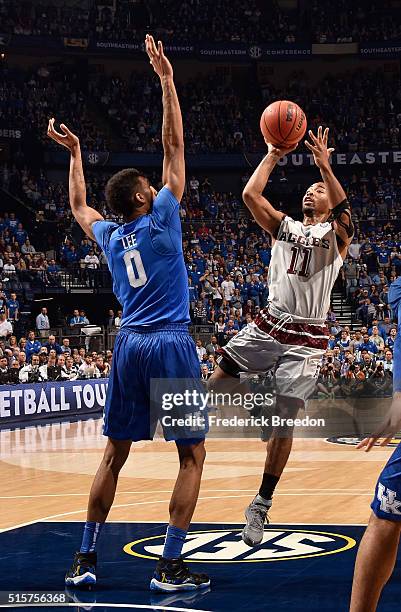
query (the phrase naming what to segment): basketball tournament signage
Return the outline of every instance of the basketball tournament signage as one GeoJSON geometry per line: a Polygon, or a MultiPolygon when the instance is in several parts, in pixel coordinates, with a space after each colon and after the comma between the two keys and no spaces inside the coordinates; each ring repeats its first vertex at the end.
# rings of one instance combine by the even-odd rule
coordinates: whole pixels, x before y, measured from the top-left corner
{"type": "MultiPolygon", "coordinates": [[[[97,41],[92,41],[91,46],[91,50],[102,51],[106,52],[110,51],[118,53],[145,53],[145,47],[143,42],[127,41],[113,41],[107,40],[105,41],[99,40],[97,41]]],[[[165,52],[173,56],[175,55],[183,57],[187,56],[192,57],[196,51],[195,45],[178,45],[166,43],[164,47],[165,52]]]]}
{"type": "Polygon", "coordinates": [[[22,131],[19,129],[0,127],[0,139],[20,140],[22,137],[22,131]]]}
{"type": "Polygon", "coordinates": [[[11,423],[36,421],[41,419],[60,418],[91,413],[98,413],[102,411],[105,404],[106,395],[108,384],[108,379],[98,379],[96,380],[79,380],[73,381],[40,383],[17,385],[5,385],[0,387],[0,427],[11,423]]]}
{"type": "MultiPolygon", "coordinates": [[[[248,62],[254,60],[285,59],[294,59],[294,57],[300,57],[304,58],[312,55],[312,49],[311,45],[281,44],[283,45],[252,45],[241,43],[225,43],[203,44],[196,45],[192,44],[172,44],[166,43],[164,46],[166,52],[170,55],[183,58],[188,57],[199,59],[222,61],[237,61],[248,62]]],[[[91,43],[91,49],[98,51],[110,51],[124,53],[141,53],[145,51],[143,42],[123,41],[98,40],[91,43]]]]}
{"type": "Polygon", "coordinates": [[[394,58],[401,57],[401,41],[396,42],[382,41],[384,42],[370,43],[359,43],[359,54],[365,58],[394,58]]]}
{"type": "MultiPolygon", "coordinates": [[[[333,153],[330,161],[333,166],[351,166],[378,165],[384,165],[401,164],[401,151],[392,151],[355,152],[349,153],[333,153]]],[[[281,158],[278,162],[278,166],[314,166],[314,162],[313,155],[308,153],[292,153],[281,158]]]]}
{"type": "Polygon", "coordinates": [[[88,151],[84,151],[83,154],[84,162],[92,166],[104,166],[107,164],[109,157],[109,152],[99,151],[92,152],[88,151]]]}
{"type": "MultiPolygon", "coordinates": [[[[155,168],[160,167],[163,159],[159,153],[127,152],[123,153],[109,152],[84,152],[83,156],[85,164],[89,166],[95,166],[120,167],[125,166],[155,168]]],[[[188,168],[209,168],[213,169],[220,168],[238,169],[249,168],[249,162],[254,168],[258,165],[263,154],[262,152],[256,153],[247,152],[245,157],[241,154],[230,153],[186,154],[186,163],[188,168]]],[[[401,165],[401,150],[386,151],[357,152],[347,153],[332,153],[331,162],[333,166],[346,166],[361,167],[373,165],[401,165]]],[[[303,168],[314,167],[313,154],[293,152],[278,161],[278,166],[289,166],[303,168]]],[[[52,151],[46,155],[53,163],[64,164],[68,162],[68,155],[62,151],[52,151]]]]}

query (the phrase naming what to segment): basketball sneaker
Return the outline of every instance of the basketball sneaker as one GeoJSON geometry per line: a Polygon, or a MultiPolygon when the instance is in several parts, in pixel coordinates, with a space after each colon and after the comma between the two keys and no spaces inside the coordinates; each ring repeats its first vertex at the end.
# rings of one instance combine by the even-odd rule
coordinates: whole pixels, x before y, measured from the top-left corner
{"type": "Polygon", "coordinates": [[[89,588],[96,584],[96,568],[97,556],[96,552],[86,553],[76,552],[74,558],[71,568],[67,572],[65,578],[65,585],[70,586],[89,588]]]}
{"type": "Polygon", "coordinates": [[[179,591],[188,591],[202,588],[210,587],[210,578],[205,574],[200,574],[191,572],[181,558],[177,559],[167,559],[160,557],[157,564],[153,577],[150,583],[150,589],[164,592],[179,591]]]}
{"type": "Polygon", "coordinates": [[[264,524],[269,523],[268,512],[272,504],[272,500],[262,502],[260,496],[256,495],[250,505],[246,508],[245,512],[246,524],[243,529],[242,534],[242,539],[244,543],[251,547],[259,545],[263,539],[264,529],[264,524]]]}

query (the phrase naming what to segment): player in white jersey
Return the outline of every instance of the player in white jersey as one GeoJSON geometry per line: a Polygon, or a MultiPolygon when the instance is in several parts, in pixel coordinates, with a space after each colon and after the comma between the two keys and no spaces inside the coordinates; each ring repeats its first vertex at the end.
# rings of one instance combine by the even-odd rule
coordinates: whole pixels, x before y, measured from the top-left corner
{"type": "MultiPolygon", "coordinates": [[[[268,153],[254,172],[243,192],[243,199],[258,224],[271,234],[273,243],[268,278],[269,296],[267,305],[253,323],[249,324],[222,349],[217,367],[210,380],[210,388],[215,382],[232,377],[239,377],[240,372],[264,373],[274,368],[277,414],[294,418],[314,389],[321,359],[328,345],[328,330],[325,324],[326,315],[330,305],[330,294],[352,239],[353,231],[350,208],[344,190],[334,174],[329,161],[332,149],[327,147],[328,129],[319,128],[316,136],[309,130],[310,142],[306,142],[321,173],[322,181],[313,184],[307,190],[302,200],[303,222],[296,221],[276,210],[263,195],[268,180],[279,159],[294,149],[282,150],[268,143],[268,153]]],[[[273,493],[288,460],[292,444],[292,428],[286,431],[274,429],[267,445],[267,455],[262,482],[259,492],[245,511],[246,521],[242,536],[245,543],[253,547],[261,542],[268,510],[271,506],[273,493]]]]}

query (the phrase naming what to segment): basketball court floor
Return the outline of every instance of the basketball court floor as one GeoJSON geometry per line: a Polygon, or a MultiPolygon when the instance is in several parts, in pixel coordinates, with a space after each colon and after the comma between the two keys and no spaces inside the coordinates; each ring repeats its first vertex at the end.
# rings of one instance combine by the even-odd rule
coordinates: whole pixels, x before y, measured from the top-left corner
{"type": "MultiPolygon", "coordinates": [[[[290,462],[278,488],[262,545],[252,550],[243,544],[240,537],[244,509],[258,488],[265,457],[264,444],[256,439],[209,439],[207,443],[207,457],[198,505],[184,549],[185,559],[212,576],[212,588],[206,592],[168,595],[152,594],[148,588],[156,557],[161,553],[168,512],[168,503],[177,470],[175,446],[160,441],[135,444],[120,478],[115,503],[99,544],[99,584],[94,592],[67,592],[68,603],[57,609],[97,610],[127,609],[177,611],[263,611],[347,611],[356,550],[370,513],[369,506],[377,477],[392,448],[376,448],[368,454],[356,450],[352,439],[326,440],[295,440],[290,462]]],[[[102,420],[93,418],[81,421],[44,424],[0,431],[0,591],[64,592],[63,575],[80,543],[89,487],[102,455],[105,440],[101,434],[102,420]]],[[[386,612],[398,608],[401,595],[401,562],[383,596],[379,610],[386,612]]],[[[18,600],[7,604],[2,593],[1,608],[30,610],[34,607],[18,600]]],[[[35,610],[57,607],[36,603],[35,610]]]]}

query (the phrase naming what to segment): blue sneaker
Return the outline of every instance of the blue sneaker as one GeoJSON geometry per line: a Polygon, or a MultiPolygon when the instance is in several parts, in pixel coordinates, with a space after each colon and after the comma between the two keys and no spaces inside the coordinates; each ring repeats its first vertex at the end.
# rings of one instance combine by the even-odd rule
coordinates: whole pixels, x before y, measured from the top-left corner
{"type": "Polygon", "coordinates": [[[96,584],[96,570],[97,556],[96,552],[90,553],[85,553],[77,552],[75,554],[72,566],[65,575],[65,584],[68,586],[90,588],[96,584]]]}
{"type": "Polygon", "coordinates": [[[158,562],[152,579],[150,583],[150,589],[164,592],[179,591],[190,591],[210,586],[210,580],[207,575],[194,573],[190,571],[181,558],[177,559],[165,559],[161,557],[158,562]]]}

